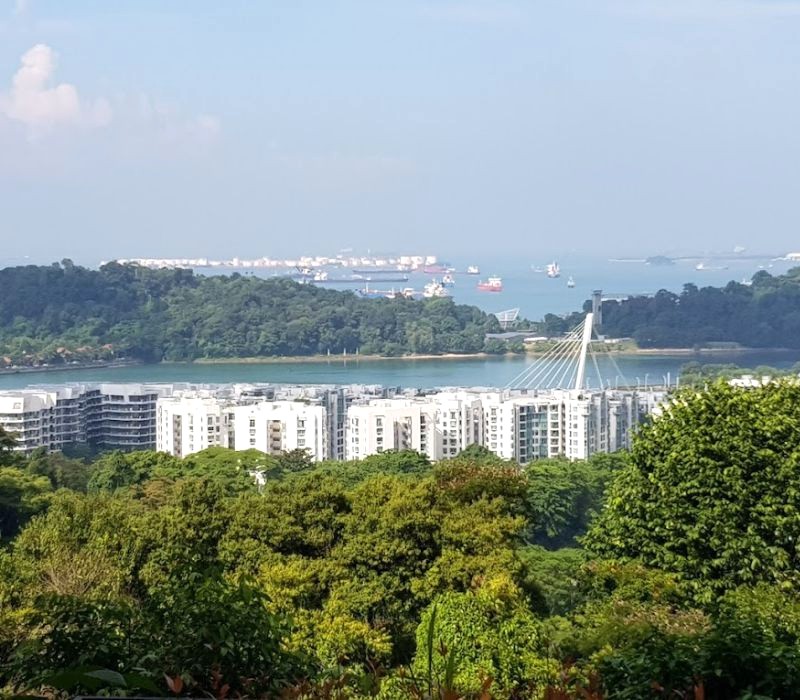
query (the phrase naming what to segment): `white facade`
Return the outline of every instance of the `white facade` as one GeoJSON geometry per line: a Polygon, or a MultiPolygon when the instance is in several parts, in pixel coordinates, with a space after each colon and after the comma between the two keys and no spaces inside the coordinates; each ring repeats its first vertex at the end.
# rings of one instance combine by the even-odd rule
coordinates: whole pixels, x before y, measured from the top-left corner
{"type": "Polygon", "coordinates": [[[18,443],[17,450],[29,453],[35,449],[58,450],[75,443],[87,443],[103,449],[141,450],[156,448],[156,402],[159,395],[168,389],[159,385],[118,384],[81,385],[77,384],[0,392],[0,426],[14,435],[18,443]]]}
{"type": "Polygon", "coordinates": [[[482,411],[480,397],[468,392],[444,392],[416,398],[374,400],[365,404],[351,406],[347,412],[346,445],[345,455],[347,460],[358,460],[370,455],[392,450],[415,450],[426,455],[433,461],[455,456],[469,445],[481,444],[482,426],[482,411]]]}
{"type": "Polygon", "coordinates": [[[523,464],[537,459],[560,457],[580,459],[629,447],[633,433],[644,415],[657,413],[667,394],[662,391],[515,390],[511,391],[453,389],[422,395],[371,386],[179,385],[101,385],[56,386],[14,391],[0,391],[0,425],[17,436],[21,451],[30,452],[39,447],[57,451],[71,444],[85,442],[106,449],[157,449],[181,457],[215,446],[244,450],[254,448],[271,455],[306,448],[314,459],[355,460],[388,451],[416,450],[434,461],[454,457],[472,444],[482,445],[499,456],[523,464]]]}
{"type": "Polygon", "coordinates": [[[211,447],[233,447],[233,408],[228,401],[206,396],[174,397],[159,399],[157,406],[157,424],[156,449],[179,457],[183,457],[211,447]]]}
{"type": "Polygon", "coordinates": [[[0,397],[0,425],[7,431],[14,434],[17,444],[17,449],[24,452],[30,452],[40,447],[50,450],[59,450],[67,445],[80,441],[80,426],[77,396],[73,396],[72,392],[40,391],[25,390],[14,392],[4,392],[0,397]]]}
{"type": "Polygon", "coordinates": [[[306,403],[301,401],[273,401],[241,406],[232,408],[234,429],[234,450],[256,449],[269,454],[279,454],[297,449],[306,449],[314,461],[328,459],[329,435],[327,417],[327,410],[324,406],[306,403]]]}
{"type": "Polygon", "coordinates": [[[367,456],[393,450],[399,451],[412,450],[427,454],[429,447],[427,440],[428,426],[432,419],[425,406],[421,403],[406,399],[382,399],[372,401],[368,404],[350,406],[347,412],[345,434],[345,459],[350,460],[359,460],[367,456]]]}

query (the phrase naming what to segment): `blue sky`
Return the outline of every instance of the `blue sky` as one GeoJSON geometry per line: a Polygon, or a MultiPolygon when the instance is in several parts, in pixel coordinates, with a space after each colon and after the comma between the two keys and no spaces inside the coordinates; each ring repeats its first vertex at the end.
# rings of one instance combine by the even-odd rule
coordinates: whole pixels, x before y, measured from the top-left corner
{"type": "Polygon", "coordinates": [[[0,0],[0,264],[72,258],[85,263],[125,256],[253,256],[335,252],[344,247],[400,252],[507,254],[532,259],[577,250],[600,255],[729,249],[738,244],[772,253],[800,248],[800,0],[560,0],[246,1],[0,0]]]}

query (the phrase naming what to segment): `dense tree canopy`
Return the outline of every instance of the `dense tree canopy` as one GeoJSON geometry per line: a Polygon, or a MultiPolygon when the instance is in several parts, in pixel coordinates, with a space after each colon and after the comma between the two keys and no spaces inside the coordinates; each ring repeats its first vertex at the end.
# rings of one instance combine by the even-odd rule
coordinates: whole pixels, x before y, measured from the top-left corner
{"type": "Polygon", "coordinates": [[[798,542],[800,538],[800,385],[796,381],[771,383],[756,389],[738,389],[720,381],[705,391],[687,389],[676,395],[662,417],[640,430],[628,463],[615,482],[604,510],[588,539],[591,550],[604,556],[639,559],[651,566],[680,574],[706,600],[725,588],[765,582],[797,586],[800,582],[798,542]]]}
{"type": "Polygon", "coordinates": [[[800,348],[800,268],[794,268],[784,275],[772,277],[767,271],[760,271],[753,277],[751,286],[731,281],[724,288],[700,287],[687,283],[680,295],[662,290],[652,297],[633,297],[623,301],[607,301],[603,303],[603,332],[614,337],[633,337],[641,347],[691,347],[712,342],[735,342],[750,347],[777,347],[800,348]]]}
{"type": "Polygon", "coordinates": [[[188,270],[152,270],[133,265],[107,264],[98,270],[89,270],[66,262],[48,267],[29,266],[0,269],[0,362],[21,364],[121,357],[147,361],[253,357],[352,353],[394,355],[409,353],[471,353],[494,348],[486,345],[485,333],[500,330],[496,318],[472,306],[457,305],[450,299],[365,299],[348,292],[298,284],[286,278],[262,279],[239,275],[199,277],[188,270]]]}

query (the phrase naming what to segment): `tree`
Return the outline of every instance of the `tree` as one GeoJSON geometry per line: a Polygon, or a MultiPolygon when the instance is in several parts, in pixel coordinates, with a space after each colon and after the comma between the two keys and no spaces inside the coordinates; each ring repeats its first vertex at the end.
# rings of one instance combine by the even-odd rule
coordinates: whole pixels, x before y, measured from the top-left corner
{"type": "Polygon", "coordinates": [[[8,432],[0,425],[0,466],[12,464],[15,460],[14,450],[17,445],[17,441],[13,433],[8,432]]]}
{"type": "Polygon", "coordinates": [[[661,416],[643,427],[634,441],[629,464],[621,470],[612,487],[606,507],[587,536],[587,546],[599,556],[642,560],[646,565],[677,573],[689,583],[700,601],[709,601],[726,589],[762,581],[794,586],[800,583],[797,546],[800,530],[800,387],[796,382],[778,382],[754,389],[740,389],[719,381],[706,391],[686,390],[676,395],[661,416]]]}
{"type": "Polygon", "coordinates": [[[547,460],[536,460],[526,466],[525,475],[528,482],[526,500],[530,525],[526,534],[529,542],[555,549],[576,545],[576,539],[586,533],[589,524],[601,507],[606,486],[612,477],[620,458],[600,455],[587,461],[569,461],[565,459],[547,460]]]}
{"type": "Polygon", "coordinates": [[[291,473],[306,471],[312,468],[314,464],[309,450],[304,448],[298,448],[283,453],[277,456],[275,461],[277,468],[284,472],[291,473]]]}
{"type": "Polygon", "coordinates": [[[25,466],[25,470],[32,475],[43,476],[47,477],[54,489],[64,488],[76,491],[86,492],[91,471],[91,467],[81,460],[68,458],[60,452],[50,453],[43,448],[39,448],[31,454],[25,466]]]}
{"type": "Polygon", "coordinates": [[[51,485],[47,478],[27,474],[22,470],[11,467],[0,467],[0,538],[9,538],[14,536],[29,519],[46,508],[51,494],[51,485]]]}
{"type": "Polygon", "coordinates": [[[444,697],[458,697],[469,694],[477,697],[488,688],[494,698],[537,697],[556,677],[558,669],[556,662],[547,660],[546,646],[540,623],[524,605],[510,579],[502,576],[489,581],[476,592],[446,593],[436,598],[423,614],[416,633],[417,650],[412,663],[415,677],[442,689],[444,697]]]}
{"type": "Polygon", "coordinates": [[[129,453],[115,451],[102,456],[94,463],[92,473],[88,483],[89,491],[113,491],[142,484],[154,475],[157,469],[165,469],[178,461],[170,455],[153,451],[145,451],[129,453]]]}
{"type": "Polygon", "coordinates": [[[256,489],[257,475],[267,478],[279,472],[278,463],[274,457],[255,449],[238,451],[221,447],[211,447],[188,456],[181,461],[177,460],[165,463],[154,469],[154,476],[163,478],[178,479],[189,477],[213,481],[227,493],[234,493],[256,489]]]}

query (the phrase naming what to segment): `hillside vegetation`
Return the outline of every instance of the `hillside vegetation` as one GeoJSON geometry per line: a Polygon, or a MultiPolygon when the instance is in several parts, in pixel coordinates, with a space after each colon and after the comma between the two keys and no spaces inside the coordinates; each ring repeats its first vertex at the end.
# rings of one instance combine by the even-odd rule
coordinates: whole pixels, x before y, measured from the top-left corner
{"type": "Polygon", "coordinates": [[[92,464],[40,452],[26,459],[10,451],[14,439],[0,435],[0,694],[54,695],[60,693],[357,700],[594,700],[800,698],[800,411],[800,384],[786,380],[751,390],[715,383],[707,390],[686,389],[638,434],[630,454],[602,455],[585,462],[545,460],[518,467],[476,447],[434,466],[417,453],[385,453],[360,462],[312,464],[302,451],[276,456],[214,448],[181,460],[162,453],[107,453],[92,464]],[[249,473],[260,471],[267,482],[260,490],[249,473]]]}
{"type": "Polygon", "coordinates": [[[61,264],[0,269],[0,364],[28,364],[68,362],[74,360],[126,358],[148,361],[309,355],[341,352],[384,355],[495,352],[505,351],[504,344],[485,340],[485,333],[499,330],[497,319],[473,306],[458,305],[448,298],[417,301],[405,299],[363,299],[352,293],[302,285],[287,279],[262,279],[235,275],[203,277],[186,270],[151,270],[132,265],[110,263],[95,271],[65,261],[61,264]]]}
{"type": "Polygon", "coordinates": [[[724,288],[700,287],[687,283],[680,295],[662,290],[652,297],[633,297],[624,301],[607,301],[603,303],[603,333],[615,337],[633,337],[641,347],[690,347],[716,342],[735,342],[748,347],[773,347],[800,348],[800,268],[795,268],[781,276],[773,276],[765,271],[758,272],[752,279],[751,286],[730,281],[724,288]]]}

